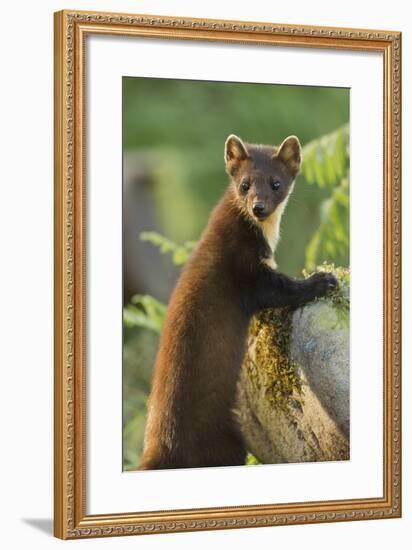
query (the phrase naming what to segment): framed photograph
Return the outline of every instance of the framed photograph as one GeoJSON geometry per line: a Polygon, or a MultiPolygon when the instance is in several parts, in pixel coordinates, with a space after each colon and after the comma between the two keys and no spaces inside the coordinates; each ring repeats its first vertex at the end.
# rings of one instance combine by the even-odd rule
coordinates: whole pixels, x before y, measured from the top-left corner
{"type": "Polygon", "coordinates": [[[55,536],[65,539],[389,518],[401,516],[400,300],[401,286],[401,36],[399,32],[105,13],[60,11],[55,16],[55,536]]]}

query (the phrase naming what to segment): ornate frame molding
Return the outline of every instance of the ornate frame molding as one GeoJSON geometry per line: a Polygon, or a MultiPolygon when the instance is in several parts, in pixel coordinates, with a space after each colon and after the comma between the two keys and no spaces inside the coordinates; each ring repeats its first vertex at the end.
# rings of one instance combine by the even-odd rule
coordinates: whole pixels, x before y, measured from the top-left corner
{"type": "Polygon", "coordinates": [[[400,32],[333,28],[160,16],[63,11],[55,14],[55,350],[55,504],[55,535],[63,539],[150,533],[188,531],[400,517],[401,513],[401,230],[401,38],[400,32]],[[85,475],[85,252],[85,161],[84,154],[85,116],[84,112],[85,38],[91,33],[262,44],[272,44],[382,52],[384,61],[384,373],[384,477],[383,498],[200,509],[87,516],[86,512],[85,475]]]}

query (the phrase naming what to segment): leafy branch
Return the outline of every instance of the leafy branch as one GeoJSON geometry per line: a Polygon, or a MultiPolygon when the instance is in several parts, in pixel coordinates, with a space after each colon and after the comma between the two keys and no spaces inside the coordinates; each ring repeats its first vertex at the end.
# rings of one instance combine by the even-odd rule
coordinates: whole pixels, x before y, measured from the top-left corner
{"type": "Polygon", "coordinates": [[[310,270],[323,261],[332,262],[337,264],[346,265],[349,259],[349,141],[349,127],[346,125],[333,132],[310,142],[303,149],[303,157],[302,174],[310,186],[316,183],[317,187],[328,189],[331,195],[322,201],[320,208],[320,225],[313,235],[306,249],[306,268],[310,270]]]}
{"type": "Polygon", "coordinates": [[[131,298],[130,303],[125,306],[123,318],[125,327],[131,327],[135,326],[150,329],[160,334],[166,313],[167,306],[150,295],[136,295],[131,298]]]}
{"type": "Polygon", "coordinates": [[[187,241],[181,245],[177,244],[164,236],[156,232],[142,232],[139,238],[143,241],[149,242],[160,249],[159,250],[162,254],[171,253],[173,263],[178,266],[183,265],[187,262],[196,244],[194,241],[187,241]]]}

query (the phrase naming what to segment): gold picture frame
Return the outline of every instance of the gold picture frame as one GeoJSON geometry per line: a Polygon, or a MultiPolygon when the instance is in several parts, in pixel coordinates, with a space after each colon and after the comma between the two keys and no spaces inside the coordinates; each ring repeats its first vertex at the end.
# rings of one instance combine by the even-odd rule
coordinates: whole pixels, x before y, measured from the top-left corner
{"type": "Polygon", "coordinates": [[[55,130],[55,311],[55,341],[54,424],[55,436],[54,459],[54,532],[57,537],[67,539],[138,534],[330,522],[401,517],[401,133],[401,33],[392,31],[351,29],[159,16],[73,11],[60,11],[55,14],[55,130]],[[85,370],[86,347],[85,318],[86,297],[85,292],[85,127],[86,123],[84,91],[85,73],[85,38],[89,34],[130,36],[293,46],[381,52],[384,60],[384,108],[383,117],[384,139],[384,290],[384,316],[383,323],[384,345],[384,401],[383,498],[294,503],[278,505],[259,505],[100,515],[86,515],[85,418],[86,411],[85,370]]]}

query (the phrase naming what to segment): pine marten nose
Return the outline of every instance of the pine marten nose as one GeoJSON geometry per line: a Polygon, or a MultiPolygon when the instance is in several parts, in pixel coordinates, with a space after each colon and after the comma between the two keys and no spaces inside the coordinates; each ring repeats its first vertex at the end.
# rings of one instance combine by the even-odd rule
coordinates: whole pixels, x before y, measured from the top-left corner
{"type": "Polygon", "coordinates": [[[256,202],[253,206],[253,211],[254,215],[258,216],[258,217],[263,215],[265,209],[265,205],[261,202],[256,202]]]}

